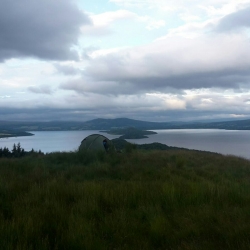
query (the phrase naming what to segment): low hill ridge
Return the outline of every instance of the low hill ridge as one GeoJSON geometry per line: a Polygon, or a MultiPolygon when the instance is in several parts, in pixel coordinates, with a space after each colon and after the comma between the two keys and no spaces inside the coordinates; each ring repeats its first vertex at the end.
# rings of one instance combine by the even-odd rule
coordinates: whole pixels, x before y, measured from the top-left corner
{"type": "Polygon", "coordinates": [[[216,129],[239,130],[250,130],[250,119],[242,120],[227,121],[217,122],[157,122],[143,121],[126,118],[106,119],[101,118],[97,118],[89,121],[84,122],[76,121],[61,121],[39,122],[17,122],[0,121],[0,132],[4,130],[23,131],[53,131],[86,130],[108,130],[116,128],[124,128],[133,127],[139,129],[145,130],[164,129],[216,129]]]}

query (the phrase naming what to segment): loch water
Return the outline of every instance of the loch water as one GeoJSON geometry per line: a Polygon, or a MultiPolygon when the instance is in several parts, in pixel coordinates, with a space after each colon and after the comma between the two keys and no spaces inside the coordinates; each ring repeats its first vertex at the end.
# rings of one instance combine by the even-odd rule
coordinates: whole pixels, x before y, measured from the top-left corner
{"type": "Polygon", "coordinates": [[[68,152],[77,150],[80,145],[82,140],[89,135],[94,134],[102,134],[111,139],[118,137],[119,136],[109,135],[106,133],[95,130],[86,130],[82,131],[28,131],[35,135],[31,136],[14,137],[4,138],[0,138],[0,148],[7,147],[11,150],[14,144],[20,143],[21,147],[25,149],[25,151],[29,151],[33,149],[37,151],[40,150],[45,153],[56,152],[68,152]]]}
{"type": "MultiPolygon", "coordinates": [[[[152,130],[158,133],[157,134],[151,135],[144,139],[132,139],[127,141],[134,143],[140,144],[156,142],[162,143],[171,146],[221,153],[227,155],[235,155],[250,159],[250,131],[246,130],[231,130],[209,129],[174,129],[172,130],[152,130]]],[[[84,131],[39,131],[31,132],[35,136],[30,136],[7,138],[0,138],[0,148],[7,147],[12,150],[13,144],[20,142],[22,148],[28,151],[32,149],[36,150],[40,150],[45,153],[63,151],[73,151],[77,150],[82,140],[87,136],[91,134],[99,133],[104,135],[110,139],[120,137],[116,135],[110,135],[106,133],[95,130],[88,130],[84,131]]]]}
{"type": "Polygon", "coordinates": [[[151,135],[147,138],[139,140],[128,140],[129,142],[141,144],[147,143],[156,142],[162,143],[171,146],[192,149],[220,153],[226,155],[234,155],[239,156],[250,159],[250,130],[232,130],[210,129],[174,129],[172,130],[154,130],[158,134],[151,135]]]}

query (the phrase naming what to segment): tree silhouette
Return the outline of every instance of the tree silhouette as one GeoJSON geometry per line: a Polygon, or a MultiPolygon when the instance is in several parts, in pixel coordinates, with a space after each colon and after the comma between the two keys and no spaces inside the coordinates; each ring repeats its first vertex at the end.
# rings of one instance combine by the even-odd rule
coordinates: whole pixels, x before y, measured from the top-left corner
{"type": "Polygon", "coordinates": [[[2,157],[9,158],[14,157],[12,158],[17,158],[22,157],[26,155],[31,155],[44,154],[41,150],[37,151],[36,152],[33,148],[31,151],[26,151],[22,148],[20,143],[16,144],[18,145],[14,144],[12,150],[10,151],[7,147],[1,148],[0,149],[0,158],[2,157]]]}

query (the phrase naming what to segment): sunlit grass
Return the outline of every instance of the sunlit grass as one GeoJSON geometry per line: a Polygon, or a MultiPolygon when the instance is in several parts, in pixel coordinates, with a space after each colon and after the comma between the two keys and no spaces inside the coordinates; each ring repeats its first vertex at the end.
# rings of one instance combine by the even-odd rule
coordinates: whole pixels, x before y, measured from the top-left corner
{"type": "Polygon", "coordinates": [[[249,249],[250,245],[250,162],[246,160],[235,157],[209,153],[190,151],[153,151],[149,152],[137,151],[133,149],[121,154],[92,153],[88,152],[56,153],[45,155],[30,156],[19,159],[0,159],[0,249],[181,249],[249,249]]]}

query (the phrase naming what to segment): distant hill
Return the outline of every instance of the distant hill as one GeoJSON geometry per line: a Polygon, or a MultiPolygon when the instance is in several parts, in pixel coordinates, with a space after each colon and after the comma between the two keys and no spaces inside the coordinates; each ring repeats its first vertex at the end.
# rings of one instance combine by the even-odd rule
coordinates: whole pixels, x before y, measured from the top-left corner
{"type": "Polygon", "coordinates": [[[120,118],[116,119],[96,119],[82,123],[83,127],[87,129],[110,129],[121,128],[134,127],[138,129],[150,130],[155,129],[216,129],[239,130],[250,130],[250,119],[244,120],[225,121],[221,122],[164,122],[154,122],[142,121],[125,118],[120,118]]]}
{"type": "Polygon", "coordinates": [[[219,129],[236,130],[250,130],[250,119],[246,119],[248,120],[244,120],[226,121],[221,122],[205,123],[206,122],[195,124],[190,124],[191,127],[192,125],[192,128],[214,128],[219,129]]]}
{"type": "Polygon", "coordinates": [[[10,122],[4,121],[0,121],[0,130],[3,129],[10,129],[14,131],[16,130],[19,131],[57,131],[76,130],[82,130],[83,126],[83,122],[72,121],[72,122],[65,121],[61,121],[41,122],[24,122],[14,121],[10,122]]]}
{"type": "Polygon", "coordinates": [[[177,126],[183,124],[182,122],[152,122],[136,120],[126,118],[108,119],[102,119],[98,118],[100,119],[95,119],[90,121],[84,122],[84,126],[87,128],[98,129],[112,129],[123,128],[134,127],[138,129],[162,129],[169,128],[175,126],[177,126]]]}
{"type": "Polygon", "coordinates": [[[240,120],[217,122],[156,122],[152,122],[136,120],[126,118],[108,119],[100,119],[96,119],[84,122],[74,121],[62,121],[40,122],[14,122],[0,121],[0,130],[27,131],[55,131],[78,130],[108,130],[113,129],[133,127],[139,129],[145,130],[164,129],[216,129],[239,130],[250,130],[250,119],[246,120],[240,120]]]}
{"type": "Polygon", "coordinates": [[[108,119],[103,119],[100,118],[84,122],[72,121],[71,122],[65,121],[37,122],[10,122],[0,121],[0,129],[9,128],[16,130],[31,131],[46,131],[51,130],[49,131],[70,130],[108,130],[117,128],[121,128],[134,127],[140,129],[159,129],[172,128],[179,125],[184,124],[179,122],[151,122],[135,120],[126,118],[108,119]]]}

